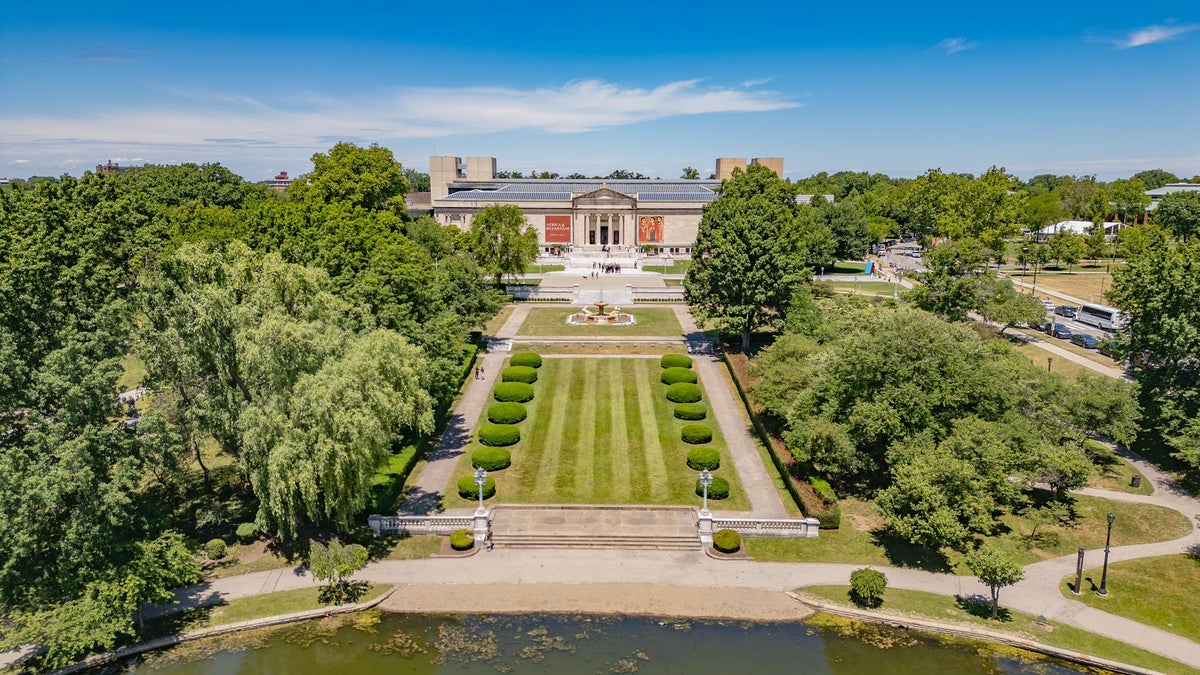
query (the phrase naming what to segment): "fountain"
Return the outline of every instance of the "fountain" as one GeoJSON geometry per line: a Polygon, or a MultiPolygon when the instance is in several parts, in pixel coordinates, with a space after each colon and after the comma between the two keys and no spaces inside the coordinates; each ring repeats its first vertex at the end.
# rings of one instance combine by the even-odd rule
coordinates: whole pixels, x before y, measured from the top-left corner
{"type": "Polygon", "coordinates": [[[566,322],[569,325],[636,325],[636,318],[630,314],[622,312],[619,307],[613,307],[611,311],[607,311],[610,303],[599,301],[594,303],[595,311],[591,311],[588,306],[583,307],[579,312],[568,315],[566,322]]]}

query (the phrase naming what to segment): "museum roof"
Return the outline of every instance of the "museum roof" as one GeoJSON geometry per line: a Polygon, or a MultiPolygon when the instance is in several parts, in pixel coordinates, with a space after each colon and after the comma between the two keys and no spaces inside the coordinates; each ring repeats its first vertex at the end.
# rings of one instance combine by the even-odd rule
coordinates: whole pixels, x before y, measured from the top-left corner
{"type": "Polygon", "coordinates": [[[450,185],[451,193],[442,199],[452,201],[492,200],[515,201],[568,201],[575,197],[593,192],[605,187],[619,193],[634,197],[641,201],[710,202],[716,199],[720,181],[712,180],[676,180],[646,179],[642,180],[572,179],[498,179],[489,181],[455,181],[450,185]]]}

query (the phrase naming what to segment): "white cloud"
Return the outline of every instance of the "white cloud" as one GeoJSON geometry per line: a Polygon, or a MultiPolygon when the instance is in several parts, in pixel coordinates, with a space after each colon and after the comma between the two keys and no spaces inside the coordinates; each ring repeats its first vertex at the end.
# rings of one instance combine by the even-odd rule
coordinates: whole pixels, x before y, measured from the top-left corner
{"type": "Polygon", "coordinates": [[[946,38],[940,42],[935,46],[946,55],[951,55],[974,48],[977,44],[969,42],[963,37],[946,38]]]}
{"type": "Polygon", "coordinates": [[[13,164],[17,164],[19,165],[26,164],[27,164],[31,161],[28,159],[17,159],[12,161],[13,164]]]}
{"type": "Polygon", "coordinates": [[[1200,25],[1154,25],[1132,31],[1127,37],[1116,40],[1115,43],[1119,48],[1124,49],[1150,45],[1168,41],[1198,29],[1200,25]]]}

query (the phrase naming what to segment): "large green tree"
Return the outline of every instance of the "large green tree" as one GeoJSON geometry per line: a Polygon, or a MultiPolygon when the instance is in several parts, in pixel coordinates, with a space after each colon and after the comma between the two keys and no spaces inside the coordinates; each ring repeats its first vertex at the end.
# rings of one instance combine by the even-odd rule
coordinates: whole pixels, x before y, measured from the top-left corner
{"type": "Polygon", "coordinates": [[[1172,193],[1164,196],[1159,202],[1153,213],[1153,221],[1163,227],[1179,240],[1195,240],[1200,238],[1200,190],[1192,190],[1172,193]]]}
{"type": "Polygon", "coordinates": [[[488,205],[473,218],[469,231],[463,234],[464,245],[482,269],[492,276],[496,285],[500,284],[504,275],[520,274],[536,258],[538,251],[537,232],[528,226],[524,215],[516,205],[488,205]]]}
{"type": "Polygon", "coordinates": [[[295,198],[333,203],[342,203],[370,210],[404,210],[403,198],[409,187],[400,164],[395,160],[391,150],[374,144],[364,148],[351,143],[337,143],[328,153],[317,153],[312,156],[314,170],[304,178],[296,180],[289,186],[288,193],[295,198]]]}

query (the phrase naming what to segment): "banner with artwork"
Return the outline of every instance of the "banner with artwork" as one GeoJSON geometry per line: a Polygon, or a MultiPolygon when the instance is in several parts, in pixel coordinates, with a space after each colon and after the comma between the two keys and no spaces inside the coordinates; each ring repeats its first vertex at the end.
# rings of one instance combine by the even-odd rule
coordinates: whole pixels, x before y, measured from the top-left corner
{"type": "Polygon", "coordinates": [[[571,235],[571,216],[545,216],[545,243],[550,244],[570,244],[572,240],[571,235]]]}
{"type": "Polygon", "coordinates": [[[662,243],[664,240],[665,229],[663,216],[638,216],[638,243],[662,243]]]}

